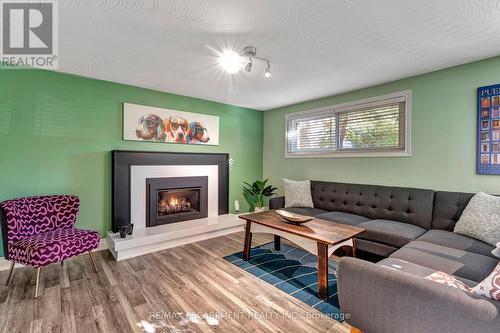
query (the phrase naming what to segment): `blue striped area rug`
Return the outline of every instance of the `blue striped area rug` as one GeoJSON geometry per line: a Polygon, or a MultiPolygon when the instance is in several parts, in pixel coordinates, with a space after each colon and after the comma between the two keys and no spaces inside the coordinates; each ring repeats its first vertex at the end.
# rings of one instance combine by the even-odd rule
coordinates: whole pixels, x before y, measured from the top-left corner
{"type": "Polygon", "coordinates": [[[339,308],[337,288],[337,280],[335,275],[336,267],[336,263],[330,259],[329,264],[329,290],[328,288],[329,297],[327,302],[317,297],[318,285],[318,274],[316,266],[317,260],[316,256],[302,249],[290,246],[286,244],[281,244],[281,251],[275,251],[273,242],[251,249],[249,262],[243,260],[243,251],[224,257],[225,260],[238,267],[296,298],[326,315],[340,322],[343,322],[344,317],[339,308]]]}

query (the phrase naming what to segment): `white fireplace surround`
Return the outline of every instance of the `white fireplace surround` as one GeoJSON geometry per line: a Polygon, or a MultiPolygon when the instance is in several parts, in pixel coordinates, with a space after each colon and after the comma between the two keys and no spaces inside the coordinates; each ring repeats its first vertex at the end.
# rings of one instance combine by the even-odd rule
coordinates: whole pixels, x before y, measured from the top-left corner
{"type": "Polygon", "coordinates": [[[242,231],[244,223],[237,215],[232,214],[218,215],[219,181],[218,177],[219,173],[218,165],[131,165],[130,170],[130,211],[131,223],[134,223],[134,234],[122,239],[118,233],[108,232],[107,238],[110,251],[117,260],[122,260],[173,247],[191,243],[236,232],[242,231]],[[191,177],[194,176],[208,176],[208,218],[198,219],[150,227],[146,227],[146,178],[175,177],[191,177]]]}
{"type": "Polygon", "coordinates": [[[218,165],[159,165],[151,166],[138,165],[136,166],[131,166],[130,174],[131,216],[131,223],[134,223],[134,229],[141,229],[146,228],[146,178],[175,177],[208,176],[208,217],[218,216],[218,165]]]}

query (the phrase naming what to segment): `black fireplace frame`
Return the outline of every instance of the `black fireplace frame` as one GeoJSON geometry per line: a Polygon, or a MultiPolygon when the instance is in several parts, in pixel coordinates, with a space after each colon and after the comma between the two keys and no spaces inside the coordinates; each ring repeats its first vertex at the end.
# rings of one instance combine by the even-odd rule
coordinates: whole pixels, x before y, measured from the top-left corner
{"type": "Polygon", "coordinates": [[[130,187],[130,174],[131,166],[138,165],[218,165],[218,215],[228,214],[229,210],[229,154],[225,153],[188,153],[166,152],[151,152],[114,150],[112,153],[112,232],[118,232],[120,227],[127,224],[132,223],[131,218],[130,187]]]}
{"type": "Polygon", "coordinates": [[[146,226],[151,227],[194,219],[204,218],[208,216],[208,176],[187,176],[185,177],[173,177],[151,178],[146,179],[147,190],[146,191],[146,226]],[[158,218],[156,214],[151,213],[158,211],[158,191],[165,189],[173,189],[178,190],[198,188],[200,196],[199,201],[199,211],[168,215],[162,218],[158,218]]]}

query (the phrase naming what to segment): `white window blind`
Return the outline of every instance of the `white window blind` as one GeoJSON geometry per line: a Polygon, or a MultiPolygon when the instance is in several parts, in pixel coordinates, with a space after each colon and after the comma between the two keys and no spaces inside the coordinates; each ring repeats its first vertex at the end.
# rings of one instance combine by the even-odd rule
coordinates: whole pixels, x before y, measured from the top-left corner
{"type": "Polygon", "coordinates": [[[377,99],[372,99],[293,114],[287,117],[286,153],[287,157],[316,155],[320,156],[343,156],[368,155],[409,155],[409,150],[407,137],[408,119],[408,92],[399,96],[381,97],[377,99]]]}
{"type": "Polygon", "coordinates": [[[305,153],[310,152],[316,152],[329,151],[336,148],[336,118],[333,111],[326,111],[316,115],[289,119],[288,126],[288,152],[301,152],[305,153]]]}

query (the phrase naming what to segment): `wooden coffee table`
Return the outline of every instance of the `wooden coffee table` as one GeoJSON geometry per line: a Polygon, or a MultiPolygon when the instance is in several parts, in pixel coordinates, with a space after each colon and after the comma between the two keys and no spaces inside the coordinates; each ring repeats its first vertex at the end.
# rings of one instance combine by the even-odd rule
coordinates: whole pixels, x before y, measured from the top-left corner
{"type": "Polygon", "coordinates": [[[283,237],[296,244],[307,251],[317,256],[318,264],[318,297],[324,300],[328,299],[328,258],[332,255],[334,251],[343,246],[349,246],[352,250],[352,256],[355,256],[355,241],[354,237],[362,233],[365,229],[360,228],[319,219],[316,218],[309,222],[299,225],[288,223],[274,211],[267,211],[245,215],[239,217],[246,220],[244,249],[243,252],[243,259],[247,261],[250,259],[250,253],[252,233],[269,233],[275,235],[275,249],[280,250],[280,237],[283,237]]]}

